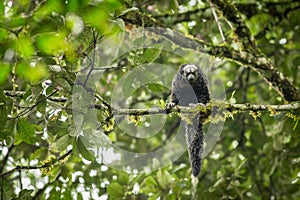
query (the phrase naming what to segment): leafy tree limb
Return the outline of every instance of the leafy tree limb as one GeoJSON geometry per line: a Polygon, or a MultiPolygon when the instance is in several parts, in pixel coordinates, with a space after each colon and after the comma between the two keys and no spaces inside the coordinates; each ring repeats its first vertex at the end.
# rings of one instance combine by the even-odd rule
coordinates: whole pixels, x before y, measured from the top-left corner
{"type": "Polygon", "coordinates": [[[70,150],[61,156],[55,159],[50,162],[47,162],[42,165],[38,166],[22,166],[18,165],[10,170],[4,172],[0,174],[0,177],[3,177],[12,173],[16,171],[23,170],[24,170],[41,169],[50,167],[51,166],[56,164],[64,159],[72,153],[72,150],[70,150]]]}
{"type": "MultiPolygon", "coordinates": [[[[98,95],[97,96],[98,99],[105,103],[105,106],[109,108],[111,113],[112,111],[114,115],[141,115],[160,114],[164,114],[172,112],[185,113],[194,112],[193,110],[196,108],[200,108],[200,111],[205,111],[214,107],[215,106],[225,109],[229,111],[240,111],[244,112],[249,111],[279,111],[277,112],[284,111],[289,111],[296,110],[300,108],[300,104],[299,102],[282,105],[257,105],[248,103],[242,104],[236,104],[225,102],[213,101],[209,104],[205,106],[200,105],[196,107],[194,108],[182,106],[176,106],[175,108],[168,110],[161,108],[136,109],[117,109],[113,108],[98,95]]],[[[11,91],[5,91],[5,95],[13,97],[22,97],[26,92],[20,91],[13,92],[11,91]]],[[[48,100],[56,102],[65,102],[69,99],[65,97],[56,97],[50,96],[42,100],[48,100]]],[[[103,106],[99,104],[92,105],[97,109],[101,109],[103,106]]]]}
{"type": "Polygon", "coordinates": [[[213,102],[209,104],[204,106],[200,105],[193,107],[177,106],[169,110],[168,110],[161,108],[138,109],[118,109],[113,111],[114,115],[140,115],[161,114],[165,114],[171,112],[181,113],[185,113],[196,112],[194,111],[200,110],[200,112],[205,112],[208,110],[210,110],[215,107],[223,108],[229,111],[239,111],[243,112],[252,111],[275,111],[273,112],[279,111],[277,112],[284,111],[291,111],[300,109],[300,103],[295,103],[283,105],[266,105],[244,104],[234,104],[223,102],[213,102]]]}
{"type": "MultiPolygon", "coordinates": [[[[4,90],[4,94],[7,96],[12,97],[24,98],[23,97],[26,92],[24,91],[10,91],[6,90],[5,92],[4,90]]],[[[50,95],[48,96],[46,96],[48,97],[43,100],[47,100],[46,99],[56,102],[65,102],[69,99],[66,97],[57,97],[50,95]]]]}

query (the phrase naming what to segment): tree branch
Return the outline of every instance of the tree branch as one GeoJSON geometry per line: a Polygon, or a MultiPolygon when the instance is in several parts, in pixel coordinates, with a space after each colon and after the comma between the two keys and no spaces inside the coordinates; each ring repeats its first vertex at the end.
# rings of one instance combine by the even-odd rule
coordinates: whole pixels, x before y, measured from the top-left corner
{"type": "Polygon", "coordinates": [[[56,159],[50,162],[44,164],[40,166],[22,166],[18,165],[10,170],[7,171],[0,174],[0,177],[3,177],[12,173],[16,171],[22,170],[26,170],[39,169],[46,168],[50,166],[55,164],[64,159],[72,153],[72,150],[70,150],[64,154],[56,159]]]}
{"type": "MultiPolygon", "coordinates": [[[[266,111],[270,110],[279,111],[289,111],[296,110],[300,108],[300,102],[282,105],[257,105],[248,103],[242,104],[234,104],[228,103],[224,101],[220,103],[221,102],[216,102],[212,101],[211,104],[204,106],[199,105],[196,109],[198,108],[205,111],[215,106],[221,107],[227,109],[229,112],[234,110],[246,112],[247,111],[266,111]]],[[[141,115],[160,114],[164,114],[173,112],[180,113],[184,113],[195,112],[192,110],[196,108],[194,108],[181,106],[177,106],[173,108],[168,110],[161,108],[136,109],[117,109],[110,107],[106,101],[105,105],[111,109],[114,115],[141,115]]],[[[5,95],[13,97],[22,97],[25,92],[21,91],[14,92],[10,91],[4,91],[5,95]]],[[[48,100],[58,102],[65,102],[69,99],[65,97],[49,97],[48,100]]],[[[100,109],[104,106],[98,104],[93,105],[96,109],[100,109]]],[[[99,100],[104,101],[102,98],[99,100]]],[[[96,98],[100,98],[99,96],[96,98]]]]}
{"type": "Polygon", "coordinates": [[[5,166],[8,160],[9,156],[9,155],[14,147],[13,143],[8,149],[8,151],[6,155],[4,157],[2,161],[2,165],[0,167],[0,175],[2,173],[5,166]]]}
{"type": "Polygon", "coordinates": [[[214,5],[211,3],[211,0],[207,1],[209,2],[211,9],[213,15],[217,24],[217,26],[219,30],[222,40],[224,43],[226,42],[223,32],[222,28],[217,15],[215,11],[214,5]]]}
{"type": "MultiPolygon", "coordinates": [[[[24,91],[11,91],[5,90],[4,93],[7,96],[12,97],[16,97],[23,98],[23,97],[26,92],[24,91]]],[[[68,98],[64,97],[57,97],[51,96],[47,96],[47,99],[51,101],[58,102],[65,102],[69,99],[68,98]]],[[[45,98],[44,100],[46,100],[45,98]]]]}
{"type": "Polygon", "coordinates": [[[250,103],[244,104],[234,104],[223,102],[212,102],[209,104],[204,106],[202,105],[198,105],[195,107],[176,106],[176,107],[167,110],[162,108],[137,109],[117,109],[113,111],[114,116],[115,115],[157,115],[171,113],[191,113],[199,111],[204,113],[212,109],[212,108],[219,107],[220,109],[224,108],[225,110],[232,111],[238,111],[242,112],[253,111],[253,112],[260,111],[269,111],[276,112],[297,110],[300,109],[300,103],[296,103],[283,105],[262,105],[248,104],[250,103]]]}

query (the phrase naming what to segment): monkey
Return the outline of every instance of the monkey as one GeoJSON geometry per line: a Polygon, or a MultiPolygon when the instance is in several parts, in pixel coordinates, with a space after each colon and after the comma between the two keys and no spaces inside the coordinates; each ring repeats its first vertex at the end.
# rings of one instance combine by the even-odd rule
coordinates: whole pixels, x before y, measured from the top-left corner
{"type": "MultiPolygon", "coordinates": [[[[197,65],[193,64],[184,64],[180,66],[179,70],[174,77],[172,82],[172,86],[170,98],[170,102],[166,105],[166,109],[170,109],[176,105],[187,106],[195,106],[195,104],[207,104],[210,100],[210,94],[208,86],[208,81],[206,76],[203,72],[197,65]]],[[[204,146],[204,142],[203,121],[209,116],[200,116],[199,114],[193,115],[190,123],[185,122],[185,137],[187,144],[188,148],[188,152],[193,175],[197,177],[201,171],[202,161],[202,157],[204,146]]]]}

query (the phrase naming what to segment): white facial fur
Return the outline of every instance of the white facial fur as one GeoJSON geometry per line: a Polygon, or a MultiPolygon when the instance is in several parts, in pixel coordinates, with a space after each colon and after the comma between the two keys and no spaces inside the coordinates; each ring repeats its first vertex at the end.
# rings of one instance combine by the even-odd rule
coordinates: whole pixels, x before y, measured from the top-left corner
{"type": "Polygon", "coordinates": [[[198,70],[197,66],[189,64],[189,65],[184,66],[182,70],[183,72],[183,76],[186,77],[187,80],[191,82],[195,81],[198,77],[199,76],[198,71],[198,70]]]}

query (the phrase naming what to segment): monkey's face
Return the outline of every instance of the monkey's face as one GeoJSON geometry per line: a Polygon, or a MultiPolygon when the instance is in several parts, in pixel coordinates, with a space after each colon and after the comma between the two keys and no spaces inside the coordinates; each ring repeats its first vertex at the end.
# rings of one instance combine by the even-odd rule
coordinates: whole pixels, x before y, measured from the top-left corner
{"type": "Polygon", "coordinates": [[[180,70],[181,74],[185,79],[191,83],[191,82],[195,82],[198,78],[199,76],[199,72],[198,67],[192,64],[186,64],[188,65],[183,65],[180,70]]]}

